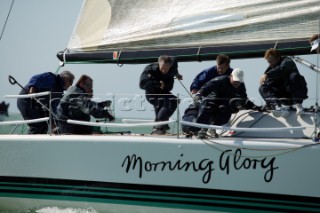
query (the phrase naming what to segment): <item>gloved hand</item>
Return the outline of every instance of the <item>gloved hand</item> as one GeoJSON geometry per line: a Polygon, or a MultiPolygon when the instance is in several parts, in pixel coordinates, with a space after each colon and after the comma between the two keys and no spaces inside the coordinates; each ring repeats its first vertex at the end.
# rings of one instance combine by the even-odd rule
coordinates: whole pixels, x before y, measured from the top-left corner
{"type": "Polygon", "coordinates": [[[178,80],[183,80],[183,76],[180,74],[178,73],[175,75],[178,80]]]}
{"type": "Polygon", "coordinates": [[[114,121],[115,119],[107,110],[106,114],[106,118],[110,121],[114,121]]]}
{"type": "Polygon", "coordinates": [[[200,93],[197,93],[197,94],[193,96],[193,101],[196,102],[200,102],[202,99],[202,97],[200,93]]]}
{"type": "Polygon", "coordinates": [[[98,104],[100,108],[101,106],[102,108],[111,106],[112,101],[108,100],[101,102],[98,104]]]}
{"type": "Polygon", "coordinates": [[[110,121],[114,121],[115,119],[111,114],[107,117],[109,120],[110,121]]]}

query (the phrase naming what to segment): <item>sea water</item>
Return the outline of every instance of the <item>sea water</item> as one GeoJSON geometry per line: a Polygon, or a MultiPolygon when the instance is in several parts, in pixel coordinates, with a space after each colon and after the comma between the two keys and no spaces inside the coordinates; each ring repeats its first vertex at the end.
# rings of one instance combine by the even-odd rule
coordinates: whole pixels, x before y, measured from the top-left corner
{"type": "MultiPolygon", "coordinates": [[[[90,207],[85,209],[75,208],[70,208],[50,207],[45,207],[41,208],[32,210],[26,210],[18,213],[100,213],[94,209],[90,207]]],[[[0,213],[8,213],[10,212],[0,210],[0,213]]]]}
{"type": "MultiPolygon", "coordinates": [[[[25,134],[27,131],[27,127],[24,125],[0,125],[0,134],[10,134],[12,133],[17,134],[25,134]]],[[[10,116],[2,116],[0,122],[11,121],[16,121],[23,120],[23,119],[20,113],[12,113],[8,115],[10,116]]]]}

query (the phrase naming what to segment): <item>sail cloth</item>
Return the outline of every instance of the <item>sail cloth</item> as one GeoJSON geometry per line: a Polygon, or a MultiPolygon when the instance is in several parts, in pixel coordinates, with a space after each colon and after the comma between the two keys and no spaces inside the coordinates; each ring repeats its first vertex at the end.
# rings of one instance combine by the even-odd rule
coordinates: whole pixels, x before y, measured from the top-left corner
{"type": "Polygon", "coordinates": [[[91,0],[84,0],[83,6],[75,28],[66,51],[58,52],[58,58],[62,61],[86,61],[106,63],[134,63],[154,61],[160,54],[167,54],[177,56],[180,61],[208,60],[213,59],[220,53],[227,53],[233,58],[256,57],[262,56],[265,50],[272,47],[277,43],[277,48],[288,55],[305,54],[310,54],[310,46],[307,41],[310,36],[318,32],[319,28],[320,0],[213,0],[91,0]]]}

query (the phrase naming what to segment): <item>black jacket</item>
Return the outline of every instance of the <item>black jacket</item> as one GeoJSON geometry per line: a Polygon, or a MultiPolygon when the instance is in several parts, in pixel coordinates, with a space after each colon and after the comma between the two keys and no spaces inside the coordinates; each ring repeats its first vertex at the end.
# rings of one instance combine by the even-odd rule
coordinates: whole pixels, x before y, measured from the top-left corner
{"type": "Polygon", "coordinates": [[[288,57],[282,57],[276,67],[273,68],[269,66],[265,72],[266,76],[267,74],[268,79],[272,79],[277,80],[284,82],[288,81],[289,79],[290,74],[294,72],[299,73],[299,72],[296,65],[292,59],[288,57]]]}
{"type": "Polygon", "coordinates": [[[90,117],[91,115],[96,118],[106,118],[110,117],[110,115],[107,109],[104,109],[102,104],[92,101],[90,97],[85,92],[82,88],[75,86],[70,86],[61,100],[57,110],[58,112],[58,117],[63,120],[71,119],[85,121],[90,121],[90,117]]]}
{"type": "Polygon", "coordinates": [[[147,94],[170,94],[170,92],[173,88],[175,75],[178,73],[177,68],[177,63],[175,62],[174,64],[166,75],[161,74],[161,73],[159,69],[159,63],[154,63],[147,66],[145,68],[140,77],[140,80],[139,85],[141,89],[145,90],[147,94]],[[165,86],[164,85],[164,89],[160,89],[160,81],[163,81],[165,86]]]}
{"type": "Polygon", "coordinates": [[[245,84],[243,83],[237,88],[233,87],[230,81],[230,76],[219,76],[206,83],[199,91],[200,94],[210,100],[217,102],[217,104],[222,105],[238,108],[242,108],[251,109],[255,106],[255,104],[249,100],[247,96],[245,84]]]}

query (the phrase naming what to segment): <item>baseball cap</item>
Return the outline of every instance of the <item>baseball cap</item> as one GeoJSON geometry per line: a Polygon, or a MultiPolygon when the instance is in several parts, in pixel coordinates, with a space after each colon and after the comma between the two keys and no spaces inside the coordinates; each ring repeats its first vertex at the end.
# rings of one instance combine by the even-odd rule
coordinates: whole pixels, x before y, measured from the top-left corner
{"type": "Polygon", "coordinates": [[[320,38],[319,38],[315,40],[310,43],[312,48],[311,47],[311,52],[319,47],[320,39],[320,38]]]}
{"type": "Polygon", "coordinates": [[[244,82],[244,73],[240,68],[236,68],[232,71],[231,75],[233,76],[233,80],[236,81],[238,81],[242,83],[244,82]]]}

